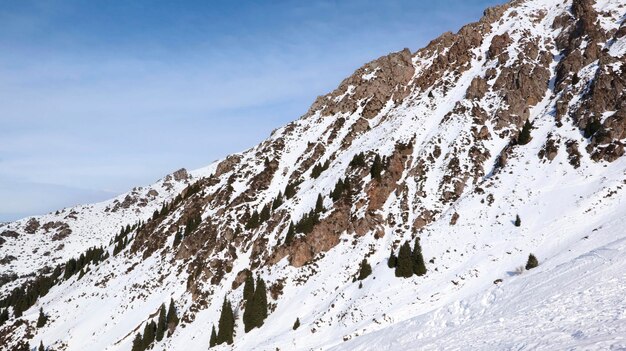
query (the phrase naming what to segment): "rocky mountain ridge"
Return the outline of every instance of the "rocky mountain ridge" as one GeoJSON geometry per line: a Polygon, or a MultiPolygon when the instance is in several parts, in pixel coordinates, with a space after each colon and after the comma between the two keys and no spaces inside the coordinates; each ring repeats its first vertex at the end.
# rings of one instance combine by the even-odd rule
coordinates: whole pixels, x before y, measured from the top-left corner
{"type": "MultiPolygon", "coordinates": [[[[518,0],[486,10],[483,18],[452,33],[446,33],[413,54],[407,49],[377,59],[358,69],[329,94],[318,97],[303,117],[277,130],[263,143],[194,172],[179,171],[150,186],[101,204],[83,206],[0,226],[3,275],[2,295],[84,252],[90,246],[103,246],[111,255],[78,277],[61,280],[19,317],[12,316],[0,329],[0,343],[18,349],[24,335],[56,349],[130,349],[135,332],[142,330],[162,304],[173,299],[182,320],[171,336],[154,344],[155,349],[207,349],[212,325],[216,325],[225,296],[236,309],[235,349],[320,349],[357,347],[372,331],[398,328],[414,317],[423,321],[441,309],[490,289],[508,289],[524,279],[525,275],[508,274],[524,263],[530,252],[538,253],[545,271],[560,261],[576,260],[563,252],[583,254],[605,246],[620,251],[623,234],[618,233],[626,173],[623,146],[626,128],[624,55],[626,51],[625,3],[617,0],[518,0]],[[267,281],[270,312],[264,326],[246,333],[239,318],[244,308],[242,285],[251,274],[267,281]],[[429,272],[424,276],[399,280],[387,266],[388,253],[419,237],[429,272]],[[359,286],[353,281],[364,258],[373,266],[372,275],[359,286]],[[33,327],[40,307],[50,314],[50,323],[39,330],[33,327]],[[520,228],[510,222],[519,214],[523,220],[520,228]],[[291,327],[297,317],[303,325],[295,331],[291,327]],[[520,136],[526,124],[530,138],[520,136]]],[[[410,346],[444,348],[432,338],[410,346]]],[[[438,336],[435,323],[422,333],[438,336]]]]}

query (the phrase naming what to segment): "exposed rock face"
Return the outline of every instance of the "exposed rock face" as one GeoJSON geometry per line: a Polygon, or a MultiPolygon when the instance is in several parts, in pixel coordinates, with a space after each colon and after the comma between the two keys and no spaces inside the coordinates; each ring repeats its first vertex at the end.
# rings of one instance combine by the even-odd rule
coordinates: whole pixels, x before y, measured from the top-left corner
{"type": "Polygon", "coordinates": [[[6,230],[1,233],[0,236],[4,237],[17,238],[18,238],[19,234],[18,232],[11,230],[6,230]]]}
{"type": "Polygon", "coordinates": [[[7,255],[0,259],[0,265],[5,265],[9,264],[13,261],[16,260],[16,257],[9,255],[7,255]]]}
{"type": "Polygon", "coordinates": [[[577,142],[573,140],[569,140],[565,143],[566,149],[567,154],[568,152],[568,159],[570,164],[575,168],[579,168],[581,164],[580,161],[581,155],[578,149],[578,142],[577,142]]]}
{"type": "Polygon", "coordinates": [[[478,100],[483,98],[489,87],[485,79],[481,77],[475,77],[472,81],[466,93],[466,98],[470,100],[478,100]]]}
{"type": "MultiPolygon", "coordinates": [[[[332,92],[318,98],[303,117],[275,131],[261,144],[212,164],[206,172],[179,170],[164,178],[161,188],[148,190],[135,189],[106,207],[108,212],[119,213],[150,211],[149,215],[140,217],[141,228],[131,230],[129,247],[119,254],[175,267],[175,276],[184,277],[192,305],[184,316],[191,324],[197,312],[225,296],[236,296],[248,274],[271,276],[271,296],[276,299],[313,275],[318,262],[342,249],[344,254],[359,251],[359,260],[399,246],[404,241],[436,235],[431,230],[441,219],[455,231],[465,227],[473,214],[459,211],[457,205],[468,197],[480,198],[478,207],[498,210],[504,201],[519,201],[519,192],[503,200],[497,192],[497,180],[516,176],[512,170],[529,150],[537,167],[564,165],[563,173],[581,174],[594,162],[607,165],[623,156],[626,132],[624,51],[619,49],[626,32],[622,14],[599,15],[592,1],[518,1],[488,9],[481,20],[461,28],[458,33],[446,33],[413,54],[407,49],[381,57],[356,70],[332,92]],[[287,240],[288,228],[306,219],[313,212],[318,217],[308,230],[299,230],[287,240]],[[520,146],[519,135],[527,120],[533,124],[531,141],[520,146]],[[174,244],[175,233],[185,233],[178,244],[174,244]],[[162,197],[177,188],[174,196],[162,197]],[[323,209],[316,209],[318,196],[323,209]],[[165,199],[155,207],[154,200],[165,199]]],[[[53,246],[62,251],[64,240],[78,235],[76,228],[58,220],[33,218],[20,228],[2,231],[7,243],[25,233],[43,233],[60,242],[53,246]]],[[[64,221],[71,223],[81,217],[70,213],[64,221]]]]}
{"type": "Polygon", "coordinates": [[[120,208],[123,209],[127,209],[138,202],[138,200],[136,197],[132,196],[129,194],[130,195],[126,195],[124,199],[121,203],[117,202],[115,206],[113,207],[112,212],[116,212],[120,210],[120,208]]]}
{"type": "Polygon", "coordinates": [[[189,174],[188,174],[186,169],[184,168],[182,168],[176,171],[172,174],[175,181],[183,181],[188,179],[189,178],[189,174]]]}
{"type": "MultiPolygon", "coordinates": [[[[197,257],[197,264],[222,251],[233,258],[233,248],[244,247],[252,253],[251,266],[274,265],[285,257],[294,267],[301,267],[338,244],[342,235],[383,237],[386,229],[405,228],[416,234],[434,221],[466,193],[477,191],[487,175],[502,172],[515,154],[517,137],[525,122],[540,115],[538,111],[554,109],[554,130],[547,136],[533,136],[532,140],[543,144],[538,156],[546,162],[554,161],[563,148],[572,167],[581,167],[581,150],[586,150],[594,161],[612,161],[624,154],[622,140],[625,136],[623,104],[624,71],[617,68],[624,60],[601,49],[626,31],[607,31],[598,24],[598,16],[592,2],[576,0],[569,11],[559,3],[518,7],[526,1],[516,1],[489,9],[480,21],[463,27],[457,34],[446,33],[415,53],[407,49],[379,58],[358,69],[332,92],[318,98],[303,118],[273,132],[270,138],[251,150],[227,157],[217,165],[211,178],[202,183],[202,195],[183,201],[180,218],[155,224],[158,236],[149,229],[139,235],[133,249],[149,255],[166,242],[163,236],[173,233],[196,213],[208,213],[197,232],[203,235],[186,237],[177,255],[179,259],[197,257]],[[349,181],[353,195],[349,202],[333,201],[309,234],[297,236],[291,245],[280,243],[291,222],[297,222],[309,209],[299,201],[311,191],[310,175],[313,167],[324,162],[331,164],[328,173],[333,185],[340,179],[349,181]],[[397,128],[395,136],[385,139],[386,146],[367,151],[365,161],[369,168],[377,153],[385,158],[385,168],[380,179],[368,178],[367,169],[350,168],[342,155],[355,153],[367,138],[382,138],[378,128],[397,128]],[[296,196],[272,210],[269,218],[258,228],[245,228],[253,212],[259,213],[290,187],[296,196]],[[583,134],[591,121],[603,116],[601,125],[584,144],[560,132],[570,120],[583,134]],[[398,215],[380,215],[389,202],[398,201],[403,211],[398,215]],[[424,124],[436,131],[431,135],[414,138],[424,124]],[[450,96],[463,96],[445,107],[440,104],[450,96]],[[456,134],[446,135],[445,130],[454,130],[456,134]],[[532,6],[546,6],[534,10],[532,6]]],[[[222,275],[210,267],[202,275],[217,283],[222,275]]],[[[188,173],[183,170],[174,173],[174,180],[186,180],[188,173]]],[[[131,196],[119,205],[125,206],[135,201],[131,196]]],[[[455,224],[459,215],[455,213],[450,223],[455,224]]],[[[332,187],[321,190],[324,198],[332,187]]],[[[495,201],[490,194],[487,203],[495,201]]],[[[219,263],[219,272],[226,269],[219,263]]]]}
{"type": "Polygon", "coordinates": [[[334,115],[340,113],[354,113],[358,107],[363,107],[362,117],[371,118],[377,115],[390,100],[395,104],[403,100],[411,92],[407,85],[413,76],[414,70],[411,53],[407,48],[402,51],[385,56],[371,62],[359,69],[351,76],[343,81],[335,91],[327,95],[319,97],[309,111],[320,111],[324,115],[334,115]],[[363,105],[359,106],[358,101],[364,101],[363,105]]]}
{"type": "Polygon", "coordinates": [[[29,234],[33,234],[39,229],[40,225],[39,221],[37,219],[33,218],[31,218],[26,224],[25,228],[24,226],[24,231],[29,234]]]}
{"type": "Polygon", "coordinates": [[[509,58],[507,50],[512,41],[507,32],[502,34],[494,36],[491,42],[491,44],[487,53],[488,55],[488,59],[497,59],[499,64],[503,64],[507,62],[509,58]]]}
{"type": "Polygon", "coordinates": [[[452,216],[450,221],[450,225],[456,225],[457,222],[460,216],[459,215],[456,211],[452,216]]]}
{"type": "Polygon", "coordinates": [[[72,231],[67,224],[66,225],[58,229],[56,233],[51,237],[52,241],[58,241],[63,239],[70,235],[72,232],[72,231]]]}
{"type": "Polygon", "coordinates": [[[557,118],[571,117],[586,137],[592,137],[586,149],[595,161],[604,160],[611,162],[623,155],[623,142],[626,123],[623,112],[625,96],[626,78],[622,70],[615,69],[623,64],[623,58],[613,56],[608,48],[620,39],[621,31],[606,31],[599,25],[598,14],[594,7],[594,0],[575,0],[572,5],[571,12],[573,16],[561,18],[555,25],[563,30],[556,42],[557,46],[564,54],[564,58],[559,62],[556,72],[556,91],[560,93],[562,98],[557,109],[557,118]],[[603,120],[602,124],[590,133],[590,124],[603,120]],[[581,100],[572,105],[572,99],[580,94],[581,100]],[[612,113],[611,117],[604,119],[604,113],[612,113]]]}
{"type": "Polygon", "coordinates": [[[64,227],[67,225],[63,222],[57,221],[55,222],[48,222],[43,225],[42,226],[41,228],[46,232],[48,232],[53,229],[57,229],[63,227],[64,227]]]}
{"type": "Polygon", "coordinates": [[[549,136],[548,137],[544,146],[540,151],[538,155],[540,159],[545,157],[545,158],[550,161],[554,160],[554,159],[558,153],[558,141],[555,140],[549,136]]]}

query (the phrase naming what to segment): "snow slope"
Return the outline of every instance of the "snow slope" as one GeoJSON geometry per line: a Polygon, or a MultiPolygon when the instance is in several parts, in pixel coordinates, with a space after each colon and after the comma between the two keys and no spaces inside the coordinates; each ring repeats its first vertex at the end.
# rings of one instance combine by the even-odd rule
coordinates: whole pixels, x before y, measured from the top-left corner
{"type": "MultiPolygon", "coordinates": [[[[73,234],[64,239],[68,247],[54,252],[59,263],[92,245],[105,245],[111,256],[78,279],[77,275],[59,282],[18,319],[13,318],[0,328],[0,341],[11,350],[26,336],[33,345],[42,341],[56,350],[129,350],[133,339],[156,314],[160,305],[173,299],[182,322],[171,336],[155,344],[153,350],[206,350],[225,296],[236,306],[235,344],[218,346],[216,350],[516,349],[622,349],[626,347],[625,262],[626,158],[622,156],[626,115],[620,101],[624,101],[623,41],[625,5],[622,0],[519,0],[487,11],[482,21],[443,35],[418,52],[399,51],[364,65],[330,94],[320,97],[303,117],[273,132],[265,142],[180,178],[168,188],[162,181],[132,196],[148,199],[151,189],[158,193],[142,207],[135,203],[118,213],[106,211],[115,201],[75,208],[79,218],[68,222],[73,234]],[[245,333],[242,321],[242,281],[248,269],[268,282],[270,313],[262,328],[245,333]],[[419,237],[429,273],[401,280],[386,266],[390,251],[419,237]],[[320,195],[325,209],[310,234],[298,233],[292,243],[285,243],[287,227],[315,207],[320,195]],[[109,242],[120,226],[144,220],[146,227],[129,233],[130,245],[116,256],[109,242]],[[293,197],[286,197],[257,228],[245,226],[249,219],[285,192],[294,185],[293,197]],[[175,247],[173,235],[199,216],[202,223],[175,247]],[[340,179],[350,179],[350,190],[336,201],[328,195],[340,179]],[[362,284],[354,280],[365,257],[374,271],[362,284]],[[531,140],[522,146],[516,141],[525,121],[532,121],[531,140]],[[154,217],[153,212],[182,193],[188,194],[165,214],[154,217]],[[377,156],[385,156],[384,169],[377,180],[369,171],[377,156]],[[539,258],[540,266],[527,272],[521,270],[531,252],[539,258]],[[41,307],[51,318],[43,328],[33,328],[41,307]],[[586,136],[590,121],[601,118],[601,128],[586,136]],[[312,168],[327,161],[329,168],[314,178],[312,168]],[[363,153],[366,166],[350,166],[354,156],[363,153]],[[199,187],[196,193],[185,193],[191,183],[199,187]],[[291,329],[297,317],[302,325],[296,330],[291,329]],[[522,226],[512,224],[517,214],[522,226]]],[[[17,259],[4,269],[26,274],[45,266],[47,259],[31,252],[53,249],[45,233],[25,234],[28,219],[0,227],[18,232],[0,248],[17,259]]],[[[70,210],[38,220],[42,223],[67,217],[70,210]]],[[[2,287],[5,293],[28,276],[2,287]]]]}
{"type": "MultiPolygon", "coordinates": [[[[20,237],[2,236],[7,241],[2,244],[0,258],[9,256],[14,258],[7,264],[3,265],[1,273],[14,273],[21,276],[37,271],[46,266],[62,263],[94,246],[109,245],[113,237],[119,233],[121,227],[149,219],[155,210],[159,210],[164,202],[170,201],[196,179],[203,176],[214,167],[209,167],[188,174],[183,170],[179,179],[169,175],[146,187],[138,187],[113,199],[94,204],[82,205],[64,209],[46,215],[29,217],[14,222],[0,224],[0,233],[14,232],[20,237]],[[64,223],[71,232],[65,237],[55,240],[54,235],[60,232],[54,227],[45,230],[46,223],[64,223]],[[37,221],[37,229],[30,232],[26,229],[30,221],[37,221]]],[[[0,292],[4,294],[22,280],[2,286],[0,292]]]]}
{"type": "Polygon", "coordinates": [[[626,349],[626,268],[623,257],[626,252],[626,239],[622,237],[614,241],[615,232],[620,232],[624,225],[623,221],[613,221],[591,235],[603,237],[596,241],[583,239],[571,250],[545,261],[540,268],[520,275],[507,277],[504,283],[488,288],[462,300],[447,305],[441,308],[369,334],[333,348],[332,350],[410,349],[429,350],[463,350],[469,347],[474,350],[561,350],[621,350],[626,349]],[[596,246],[598,241],[608,241],[607,244],[596,246]]]}

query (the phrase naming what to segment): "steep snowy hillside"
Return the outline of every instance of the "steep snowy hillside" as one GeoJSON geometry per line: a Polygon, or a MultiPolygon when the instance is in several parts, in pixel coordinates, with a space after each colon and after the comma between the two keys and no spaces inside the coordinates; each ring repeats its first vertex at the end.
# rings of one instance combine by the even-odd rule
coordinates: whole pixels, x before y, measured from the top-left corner
{"type": "Polygon", "coordinates": [[[3,284],[0,288],[3,294],[23,281],[23,277],[58,263],[62,263],[90,247],[108,244],[121,228],[139,221],[148,220],[156,210],[160,210],[163,203],[172,199],[196,179],[202,176],[206,170],[200,170],[191,174],[183,169],[165,177],[149,187],[139,187],[114,199],[91,205],[86,205],[63,209],[43,216],[34,216],[10,223],[0,224],[0,241],[3,282],[13,281],[9,284],[3,284]]]}
{"type": "Polygon", "coordinates": [[[40,225],[31,235],[33,218],[1,226],[3,256],[14,256],[1,269],[23,276],[1,287],[0,314],[9,318],[0,329],[0,344],[11,350],[42,344],[55,350],[145,350],[207,350],[215,327],[219,341],[233,339],[212,347],[217,350],[491,349],[626,349],[625,259],[626,167],[623,142],[626,137],[626,57],[626,2],[618,0],[518,0],[487,10],[480,21],[463,27],[457,34],[446,33],[413,54],[407,49],[371,61],[342,82],[336,90],[318,98],[303,117],[277,130],[263,143],[193,173],[175,176],[129,194],[131,203],[122,210],[126,197],[94,206],[83,206],[35,219],[40,225]],[[525,271],[530,253],[537,257],[539,266],[525,271]],[[62,236],[63,248],[51,240],[54,235],[62,236]],[[92,246],[102,246],[103,250],[85,251],[92,246]],[[63,217],[67,226],[54,224],[63,217]]]}

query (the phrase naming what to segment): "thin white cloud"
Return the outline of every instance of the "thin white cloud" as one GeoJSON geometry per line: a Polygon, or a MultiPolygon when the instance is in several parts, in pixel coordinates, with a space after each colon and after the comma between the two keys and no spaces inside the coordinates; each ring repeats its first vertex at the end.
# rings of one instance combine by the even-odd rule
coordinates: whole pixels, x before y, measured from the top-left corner
{"type": "MultiPolygon", "coordinates": [[[[317,95],[328,92],[360,65],[388,52],[408,46],[415,49],[439,33],[466,21],[445,17],[445,11],[464,12],[458,8],[429,14],[430,21],[422,22],[427,16],[413,18],[411,11],[402,11],[406,3],[394,2],[384,6],[379,4],[320,2],[299,5],[287,10],[284,23],[242,23],[228,28],[237,28],[237,32],[203,33],[190,26],[179,30],[190,37],[167,43],[149,32],[141,33],[139,41],[122,36],[112,43],[101,37],[90,37],[73,28],[55,32],[59,14],[71,13],[72,7],[59,8],[34,4],[29,12],[13,13],[0,10],[0,141],[0,178],[14,183],[19,179],[27,195],[19,199],[33,201],[36,194],[52,209],[57,198],[66,198],[56,190],[66,187],[89,189],[107,189],[117,192],[152,181],[179,167],[199,167],[227,154],[252,146],[275,128],[304,114],[317,95]],[[384,22],[374,23],[363,22],[382,7],[384,22]],[[43,35],[50,40],[28,41],[43,35]],[[254,25],[270,25],[274,28],[259,28],[254,25]],[[32,184],[55,184],[51,188],[32,184]],[[432,18],[442,19],[440,23],[433,23],[432,18]]],[[[0,188],[0,199],[14,199],[20,195],[6,189],[0,188]]],[[[0,213],[29,212],[26,207],[5,208],[0,213]]],[[[76,189],[65,203],[85,200],[76,189]]],[[[33,206],[30,213],[42,212],[33,206]]]]}

